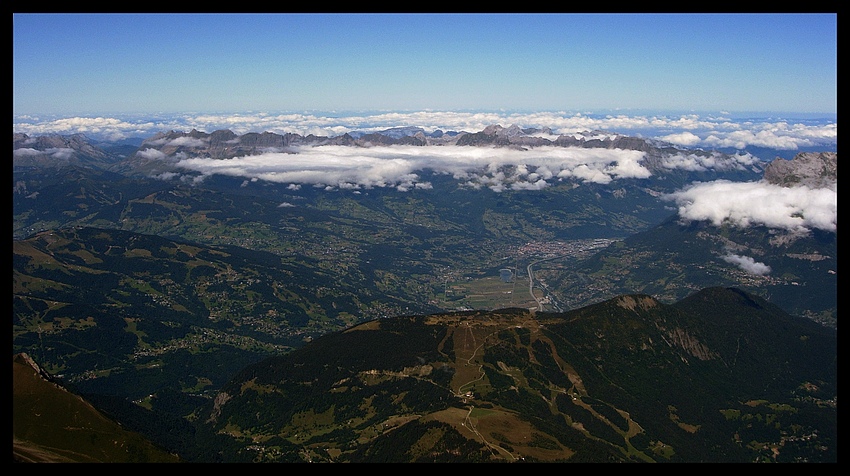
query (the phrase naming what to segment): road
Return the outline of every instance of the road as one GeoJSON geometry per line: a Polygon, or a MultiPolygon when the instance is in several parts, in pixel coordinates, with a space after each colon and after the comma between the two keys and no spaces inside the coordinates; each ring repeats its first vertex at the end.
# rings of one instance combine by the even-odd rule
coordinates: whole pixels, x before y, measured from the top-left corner
{"type": "MultiPolygon", "coordinates": [[[[540,298],[537,297],[534,292],[534,279],[533,266],[541,262],[564,258],[561,255],[556,257],[546,258],[531,262],[527,267],[527,271],[529,279],[529,291],[531,298],[535,300],[537,304],[537,307],[535,311],[543,311],[543,304],[540,298]]],[[[555,300],[550,297],[550,301],[555,309],[552,310],[560,312],[560,308],[555,304],[555,300]]],[[[546,290],[544,285],[542,288],[545,298],[546,296],[546,290]]]]}
{"type": "Polygon", "coordinates": [[[527,265],[527,271],[529,279],[529,291],[531,298],[535,300],[537,304],[535,311],[543,311],[542,304],[540,299],[536,297],[533,290],[534,286],[534,279],[532,267],[537,262],[533,262],[527,265]]]}

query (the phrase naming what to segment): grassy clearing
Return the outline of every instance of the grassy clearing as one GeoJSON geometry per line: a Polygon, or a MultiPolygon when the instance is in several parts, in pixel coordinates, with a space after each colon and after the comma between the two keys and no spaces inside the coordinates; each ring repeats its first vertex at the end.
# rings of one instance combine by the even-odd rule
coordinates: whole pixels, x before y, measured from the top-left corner
{"type": "Polygon", "coordinates": [[[444,292],[437,296],[438,302],[445,303],[446,307],[461,309],[492,310],[515,307],[520,308],[529,308],[536,307],[537,303],[531,297],[528,291],[528,279],[515,279],[511,282],[505,282],[497,276],[489,276],[482,278],[465,280],[446,283],[444,292]]]}

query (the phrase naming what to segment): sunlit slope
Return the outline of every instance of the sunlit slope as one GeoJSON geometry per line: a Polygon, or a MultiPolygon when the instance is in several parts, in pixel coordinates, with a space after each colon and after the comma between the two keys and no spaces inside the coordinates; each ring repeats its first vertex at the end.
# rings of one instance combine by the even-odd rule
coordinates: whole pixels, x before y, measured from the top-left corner
{"type": "Polygon", "coordinates": [[[154,445],[140,435],[123,429],[118,423],[102,414],[83,399],[46,378],[34,362],[25,354],[13,355],[12,394],[13,457],[15,462],[47,462],[114,463],[145,462],[154,463],[179,462],[178,457],[154,445]]]}
{"type": "Polygon", "coordinates": [[[631,461],[790,461],[835,459],[836,332],[789,315],[769,303],[735,289],[713,288],[675,306],[666,305],[646,295],[627,295],[562,314],[532,313],[522,310],[456,313],[375,321],[318,339],[300,350],[250,366],[225,387],[203,418],[235,461],[631,461]],[[801,443],[811,434],[818,434],[818,443],[801,443]],[[783,335],[782,346],[771,345],[783,335]]]}

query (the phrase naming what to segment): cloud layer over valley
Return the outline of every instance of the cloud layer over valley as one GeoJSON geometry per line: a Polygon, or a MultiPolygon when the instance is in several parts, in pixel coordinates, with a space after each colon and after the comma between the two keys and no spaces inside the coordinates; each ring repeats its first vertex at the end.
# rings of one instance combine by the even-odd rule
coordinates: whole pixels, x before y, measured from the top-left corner
{"type": "MultiPolygon", "coordinates": [[[[207,132],[228,129],[239,135],[251,132],[269,132],[332,137],[354,132],[369,133],[401,126],[417,126],[427,133],[457,131],[478,132],[495,123],[543,130],[537,135],[553,140],[560,135],[583,135],[593,131],[605,131],[673,143],[683,149],[679,153],[663,156],[661,165],[669,169],[708,170],[717,167],[748,167],[758,159],[747,153],[721,155],[687,153],[689,148],[730,148],[740,150],[749,145],[783,151],[817,147],[837,150],[837,124],[834,119],[732,118],[727,115],[646,115],[566,113],[444,112],[425,111],[352,114],[204,114],[138,118],[15,118],[12,131],[31,135],[81,133],[101,140],[151,136],[167,130],[187,131],[194,129],[207,132]]],[[[642,179],[650,176],[643,153],[635,150],[539,146],[526,148],[454,146],[388,146],[356,147],[324,145],[277,150],[229,159],[198,158],[182,151],[169,156],[154,148],[142,148],[136,155],[144,159],[164,159],[184,170],[207,175],[219,174],[245,178],[247,183],[259,180],[288,184],[294,189],[304,186],[338,189],[390,187],[403,191],[431,188],[430,173],[450,176],[471,188],[488,188],[498,192],[506,190],[538,190],[567,179],[582,183],[608,184],[624,178],[642,179]]],[[[683,220],[707,220],[715,224],[730,222],[745,226],[757,224],[794,232],[815,228],[835,232],[837,222],[837,189],[785,188],[763,182],[736,183],[720,181],[693,184],[665,198],[674,202],[683,220]]],[[[203,145],[202,140],[184,135],[167,145],[188,148],[203,145]]],[[[34,150],[19,149],[15,154],[35,154],[34,150]]],[[[160,178],[180,177],[173,170],[160,178]]],[[[165,145],[148,141],[149,146],[165,145]]]]}
{"type": "Polygon", "coordinates": [[[723,180],[705,183],[695,183],[667,197],[677,203],[679,216],[683,219],[701,221],[706,220],[717,226],[727,222],[744,227],[751,225],[760,225],[792,232],[803,232],[815,228],[835,233],[837,226],[837,187],[812,189],[806,186],[784,187],[763,182],[731,182],[723,180]]]}
{"type": "Polygon", "coordinates": [[[176,166],[205,174],[220,174],[265,180],[282,183],[305,184],[335,188],[394,187],[404,191],[414,188],[431,188],[431,184],[421,178],[421,173],[426,171],[449,175],[473,188],[488,187],[496,191],[545,188],[552,180],[574,178],[583,182],[608,183],[617,178],[646,178],[651,174],[640,162],[643,157],[643,152],[617,149],[592,149],[553,147],[540,147],[528,150],[504,148],[452,146],[427,147],[409,146],[380,146],[365,148],[329,145],[294,149],[292,153],[274,152],[260,155],[221,160],[194,158],[181,159],[176,166]]]}
{"type": "MultiPolygon", "coordinates": [[[[643,162],[644,152],[619,149],[593,149],[545,146],[523,150],[508,148],[453,146],[378,146],[366,148],[331,145],[293,148],[290,152],[274,152],[230,159],[184,158],[176,162],[177,167],[207,175],[217,174],[288,184],[295,189],[303,185],[332,189],[356,189],[378,187],[393,187],[401,191],[432,188],[425,172],[448,175],[471,188],[487,187],[497,192],[508,190],[539,190],[563,180],[571,179],[581,183],[609,184],[619,179],[644,179],[652,175],[643,162]]],[[[782,187],[765,182],[734,182],[719,180],[705,183],[695,183],[663,198],[676,203],[680,217],[687,220],[707,220],[714,224],[733,223],[740,226],[761,225],[797,233],[815,228],[835,232],[837,224],[837,188],[782,187]]],[[[670,169],[707,170],[717,167],[747,167],[757,160],[748,154],[715,157],[683,153],[664,157],[663,166],[670,169]]],[[[152,148],[139,153],[162,154],[152,148]]]]}
{"type": "Polygon", "coordinates": [[[430,133],[437,130],[477,132],[492,124],[517,125],[523,128],[550,128],[555,135],[592,130],[605,130],[623,134],[663,140],[680,146],[710,148],[743,148],[753,146],[785,150],[795,150],[808,147],[834,147],[837,142],[837,121],[833,118],[791,116],[787,117],[746,117],[727,114],[647,114],[564,112],[541,112],[527,113],[487,112],[417,111],[338,114],[324,113],[294,113],[192,114],[152,116],[93,117],[44,117],[20,116],[13,118],[13,131],[30,135],[83,133],[95,139],[116,140],[129,137],[146,137],[162,131],[195,129],[208,132],[227,128],[237,134],[252,132],[298,133],[302,135],[335,136],[354,131],[373,132],[404,125],[415,125],[430,133]]]}

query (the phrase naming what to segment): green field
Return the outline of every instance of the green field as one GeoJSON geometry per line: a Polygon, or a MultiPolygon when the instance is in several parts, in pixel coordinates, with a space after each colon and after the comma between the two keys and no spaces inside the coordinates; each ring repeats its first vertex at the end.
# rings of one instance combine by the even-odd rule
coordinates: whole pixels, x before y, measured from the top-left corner
{"type": "Polygon", "coordinates": [[[468,308],[480,310],[489,310],[516,307],[521,308],[529,308],[536,307],[537,303],[532,299],[528,291],[528,278],[521,276],[510,282],[505,282],[498,276],[488,276],[488,277],[473,279],[473,278],[447,283],[444,292],[438,295],[440,302],[445,303],[445,307],[461,309],[468,308]]]}

